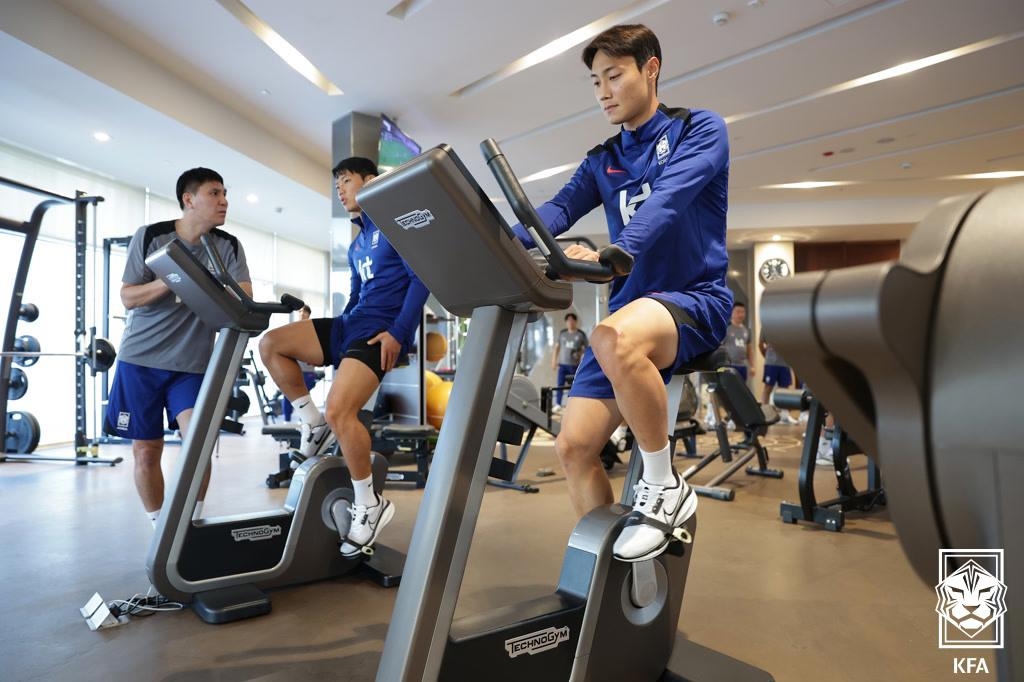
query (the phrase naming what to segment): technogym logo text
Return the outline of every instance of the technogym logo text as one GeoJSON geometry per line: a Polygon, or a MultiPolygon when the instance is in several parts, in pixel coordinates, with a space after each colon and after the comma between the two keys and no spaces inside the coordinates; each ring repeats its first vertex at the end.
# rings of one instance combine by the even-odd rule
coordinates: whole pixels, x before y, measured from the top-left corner
{"type": "Polygon", "coordinates": [[[406,230],[424,228],[435,219],[430,210],[424,209],[420,210],[415,210],[397,217],[393,220],[401,227],[406,230]]]}
{"type": "MultiPolygon", "coordinates": [[[[971,549],[963,550],[941,549],[939,553],[939,582],[935,587],[937,598],[936,611],[939,617],[939,647],[943,649],[1002,649],[1004,645],[1004,621],[1007,587],[1004,581],[1003,549],[971,549]]],[[[988,672],[985,658],[956,658],[954,662],[954,672],[988,672]]]]}
{"type": "Polygon", "coordinates": [[[278,525],[273,526],[267,525],[262,525],[232,530],[231,534],[235,542],[267,540],[282,534],[282,528],[278,525]]]}
{"type": "Polygon", "coordinates": [[[559,628],[551,627],[505,641],[505,647],[510,658],[514,658],[522,654],[535,654],[555,648],[559,643],[569,640],[569,627],[559,628]]]}

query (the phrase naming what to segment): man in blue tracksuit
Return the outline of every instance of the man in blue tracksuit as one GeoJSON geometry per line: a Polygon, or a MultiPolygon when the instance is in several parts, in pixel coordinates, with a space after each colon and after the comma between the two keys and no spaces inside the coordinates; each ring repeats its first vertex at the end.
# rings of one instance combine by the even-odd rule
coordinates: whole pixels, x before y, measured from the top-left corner
{"type": "Polygon", "coordinates": [[[348,557],[368,552],[395,512],[393,504],[374,492],[370,459],[371,437],[357,416],[384,376],[411,347],[428,291],[356,202],[356,192],[379,172],[373,162],[360,156],[342,160],[333,170],[338,196],[360,230],[348,249],[348,258],[351,271],[351,290],[347,306],[339,317],[302,320],[268,332],[260,341],[261,359],[285,396],[291,401],[302,421],[302,453],[308,457],[323,453],[337,440],[351,475],[355,499],[351,508],[352,524],[340,551],[348,557]],[[328,396],[324,415],[314,404],[305,385],[299,361],[313,366],[332,365],[337,369],[328,396]]]}
{"type": "MultiPolygon", "coordinates": [[[[666,108],[658,102],[657,87],[662,55],[656,35],[643,25],[623,25],[603,31],[583,51],[583,61],[590,70],[596,98],[610,123],[622,126],[620,132],[592,150],[563,189],[538,211],[554,234],[563,232],[594,208],[603,205],[612,242],[636,258],[631,274],[612,282],[608,316],[594,330],[570,392],[555,449],[567,474],[571,499],[578,515],[614,501],[610,481],[597,455],[623,418],[633,431],[643,456],[644,474],[636,489],[635,509],[660,523],[679,527],[696,510],[696,496],[671,466],[666,429],[667,383],[674,369],[696,356],[716,349],[725,335],[733,299],[727,287],[726,219],[729,153],[726,127],[721,117],[709,111],[666,108]]],[[[656,525],[640,524],[626,527],[614,545],[614,555],[625,561],[641,561],[663,552],[671,536],[656,525]]],[[[598,253],[576,243],[565,250],[568,257],[597,261],[598,253]]],[[[527,246],[534,245],[520,226],[516,232],[527,246]]]]}

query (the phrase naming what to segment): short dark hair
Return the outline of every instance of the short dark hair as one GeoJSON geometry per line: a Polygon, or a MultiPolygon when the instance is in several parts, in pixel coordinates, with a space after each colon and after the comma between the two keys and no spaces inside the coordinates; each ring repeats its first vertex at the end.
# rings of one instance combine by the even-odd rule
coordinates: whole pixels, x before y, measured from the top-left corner
{"type": "Polygon", "coordinates": [[[183,200],[183,194],[188,193],[193,194],[197,191],[199,187],[205,183],[213,181],[218,182],[223,185],[224,183],[222,176],[217,172],[205,167],[197,167],[188,170],[181,174],[176,183],[176,195],[180,209],[184,210],[185,206],[183,200]]]}
{"type": "Polygon", "coordinates": [[[733,309],[740,308],[744,308],[745,310],[746,306],[744,302],[739,301],[735,301],[734,304],[733,309]]]}
{"type": "Polygon", "coordinates": [[[380,174],[376,164],[370,159],[363,157],[349,157],[340,161],[332,170],[332,175],[336,180],[343,172],[348,172],[353,174],[357,174],[363,178],[373,175],[375,176],[380,174]]]}
{"type": "Polygon", "coordinates": [[[566,321],[570,318],[578,322],[578,318],[576,314],[572,312],[568,312],[564,317],[565,322],[566,321]]]}
{"type": "MultiPolygon", "coordinates": [[[[662,54],[658,38],[649,28],[642,24],[630,24],[613,26],[596,36],[583,50],[582,59],[589,70],[598,51],[603,51],[613,57],[633,57],[637,65],[638,70],[642,70],[644,66],[652,57],[656,57],[660,64],[662,60],[662,54]]],[[[660,69],[655,85],[660,77],[660,69]]]]}

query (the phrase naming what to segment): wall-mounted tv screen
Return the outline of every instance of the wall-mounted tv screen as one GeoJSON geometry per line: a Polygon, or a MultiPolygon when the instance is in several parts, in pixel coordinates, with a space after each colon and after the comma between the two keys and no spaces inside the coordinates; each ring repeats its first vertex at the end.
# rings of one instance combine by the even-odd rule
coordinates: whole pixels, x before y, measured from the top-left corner
{"type": "Polygon", "coordinates": [[[378,154],[378,165],[381,172],[386,172],[413,158],[421,153],[421,147],[413,140],[400,130],[396,123],[382,113],[381,118],[381,130],[378,154]]]}

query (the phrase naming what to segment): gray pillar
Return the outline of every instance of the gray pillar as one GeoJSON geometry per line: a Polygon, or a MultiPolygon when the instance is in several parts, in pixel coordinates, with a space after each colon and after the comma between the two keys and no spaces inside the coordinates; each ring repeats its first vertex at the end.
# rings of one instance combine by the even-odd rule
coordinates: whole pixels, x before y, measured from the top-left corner
{"type": "MultiPolygon", "coordinates": [[[[358,156],[369,158],[376,164],[379,159],[379,147],[381,124],[379,116],[352,111],[332,123],[332,167],[345,157],[358,156]]],[[[337,194],[332,188],[332,218],[347,218],[348,214],[337,198],[337,194]]]]}

